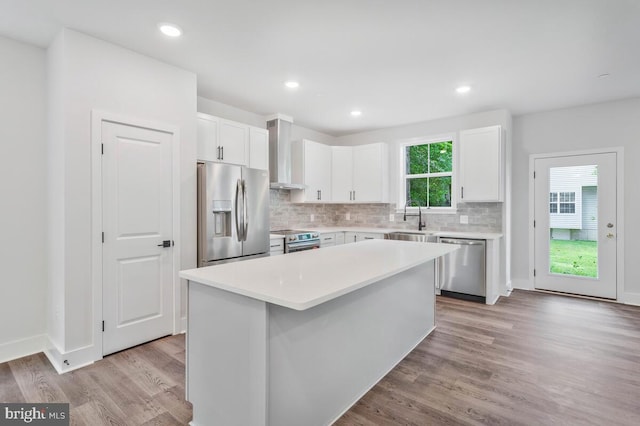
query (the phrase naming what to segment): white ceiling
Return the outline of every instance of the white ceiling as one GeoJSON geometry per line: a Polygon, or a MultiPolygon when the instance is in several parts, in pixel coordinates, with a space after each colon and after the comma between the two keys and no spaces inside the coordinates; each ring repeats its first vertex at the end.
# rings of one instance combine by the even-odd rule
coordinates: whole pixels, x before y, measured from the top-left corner
{"type": "Polygon", "coordinates": [[[198,75],[198,95],[262,115],[278,112],[293,116],[296,123],[333,135],[339,135],[500,108],[509,109],[514,115],[640,95],[640,0],[228,0],[0,0],[0,35],[46,47],[62,27],[68,27],[192,71],[198,75]],[[157,31],[157,22],[174,22],[184,29],[184,37],[171,41],[157,31]],[[295,91],[283,87],[284,80],[297,79],[301,86],[295,91]],[[472,86],[472,91],[462,97],[454,89],[463,83],[472,86]],[[364,112],[360,117],[351,117],[349,112],[356,107],[364,112]],[[608,72],[609,78],[597,77],[608,72]]]}

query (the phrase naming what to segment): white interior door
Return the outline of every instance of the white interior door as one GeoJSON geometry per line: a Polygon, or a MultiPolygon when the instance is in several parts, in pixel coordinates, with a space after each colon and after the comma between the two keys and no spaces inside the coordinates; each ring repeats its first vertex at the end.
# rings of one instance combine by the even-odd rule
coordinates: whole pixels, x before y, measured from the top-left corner
{"type": "Polygon", "coordinates": [[[613,299],[617,299],[617,280],[616,276],[617,254],[617,220],[616,153],[604,153],[602,154],[578,155],[535,159],[535,178],[534,183],[535,203],[535,288],[613,299]]]}
{"type": "Polygon", "coordinates": [[[173,209],[172,178],[172,141],[173,135],[169,133],[103,121],[101,130],[104,150],[102,162],[103,192],[103,317],[104,321],[103,354],[109,354],[172,333],[173,244],[172,213],[173,209]],[[163,247],[163,241],[169,241],[168,247],[163,247]]]}

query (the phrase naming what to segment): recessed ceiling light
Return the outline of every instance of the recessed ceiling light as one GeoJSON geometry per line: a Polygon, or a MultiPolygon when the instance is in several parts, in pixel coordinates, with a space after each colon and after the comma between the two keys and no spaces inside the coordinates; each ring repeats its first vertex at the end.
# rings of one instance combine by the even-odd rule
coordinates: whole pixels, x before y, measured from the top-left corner
{"type": "Polygon", "coordinates": [[[456,88],[456,92],[460,94],[463,94],[468,92],[472,89],[471,88],[470,86],[460,86],[456,88]]]}
{"type": "Polygon", "coordinates": [[[355,117],[362,115],[362,112],[359,110],[352,110],[350,114],[355,117]]]}
{"type": "Polygon", "coordinates": [[[287,88],[294,89],[299,87],[299,83],[296,81],[288,81],[284,83],[287,88]]]}
{"type": "Polygon", "coordinates": [[[169,37],[178,37],[182,35],[182,31],[181,28],[174,24],[168,23],[159,23],[158,26],[159,30],[165,35],[169,37]]]}

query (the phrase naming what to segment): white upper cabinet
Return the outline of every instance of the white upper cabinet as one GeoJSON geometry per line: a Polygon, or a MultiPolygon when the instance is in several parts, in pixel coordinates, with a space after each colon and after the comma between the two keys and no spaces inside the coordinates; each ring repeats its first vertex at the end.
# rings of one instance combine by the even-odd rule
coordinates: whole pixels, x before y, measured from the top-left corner
{"type": "Polygon", "coordinates": [[[308,187],[303,190],[292,190],[290,199],[294,202],[327,202],[332,200],[331,195],[331,187],[332,151],[330,146],[307,140],[292,143],[292,179],[293,183],[301,183],[308,187]]]}
{"type": "Polygon", "coordinates": [[[377,143],[351,147],[339,146],[332,146],[332,196],[334,202],[388,202],[388,183],[389,179],[388,170],[387,144],[377,143]]]}
{"type": "Polygon", "coordinates": [[[332,146],[332,168],[331,172],[332,184],[332,200],[336,202],[347,202],[352,201],[353,195],[353,148],[349,146],[332,146]]]}
{"type": "Polygon", "coordinates": [[[388,202],[388,184],[389,180],[388,169],[388,144],[380,143],[375,144],[362,145],[353,147],[353,201],[358,202],[388,202]]]}
{"type": "Polygon", "coordinates": [[[268,130],[255,127],[249,127],[249,167],[259,169],[269,170],[269,137],[268,130]]]}
{"type": "Polygon", "coordinates": [[[229,120],[221,119],[219,126],[220,130],[218,142],[218,160],[225,163],[243,165],[247,165],[248,161],[248,144],[249,126],[229,120]]]}
{"type": "Polygon", "coordinates": [[[218,161],[217,149],[218,147],[219,123],[219,118],[204,114],[198,114],[197,121],[197,159],[207,161],[218,161]]]}
{"type": "Polygon", "coordinates": [[[197,142],[197,159],[201,160],[243,165],[255,168],[268,170],[269,165],[268,130],[233,121],[224,119],[206,114],[198,113],[197,119],[198,125],[197,142]]]}
{"type": "Polygon", "coordinates": [[[460,131],[459,153],[460,202],[504,202],[504,145],[501,126],[493,126],[483,128],[460,131]]]}

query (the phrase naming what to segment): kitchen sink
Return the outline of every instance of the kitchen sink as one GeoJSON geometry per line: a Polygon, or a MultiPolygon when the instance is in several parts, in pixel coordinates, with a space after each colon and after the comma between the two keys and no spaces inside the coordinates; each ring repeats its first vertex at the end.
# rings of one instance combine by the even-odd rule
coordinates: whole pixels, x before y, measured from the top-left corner
{"type": "Polygon", "coordinates": [[[385,234],[385,239],[396,240],[408,241],[419,242],[437,242],[437,236],[429,233],[420,232],[400,231],[396,231],[385,234]]]}

